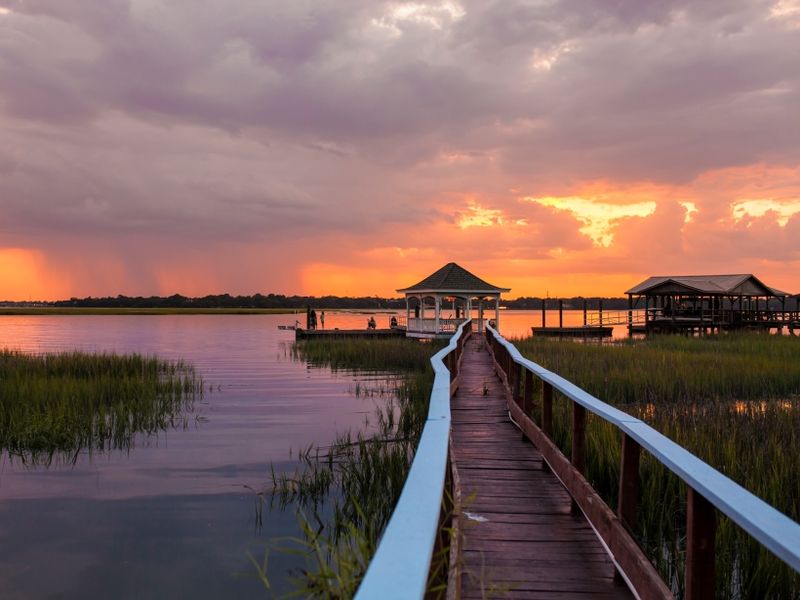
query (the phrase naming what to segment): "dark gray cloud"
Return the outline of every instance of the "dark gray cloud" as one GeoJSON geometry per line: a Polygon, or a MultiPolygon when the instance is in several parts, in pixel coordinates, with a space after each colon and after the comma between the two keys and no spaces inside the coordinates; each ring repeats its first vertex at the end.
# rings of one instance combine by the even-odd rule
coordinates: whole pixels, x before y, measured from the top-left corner
{"type": "MultiPolygon", "coordinates": [[[[468,196],[511,215],[519,213],[518,196],[560,194],[593,180],[688,185],[706,171],[758,164],[800,164],[800,29],[795,15],[779,13],[773,0],[652,1],[620,0],[376,2],[372,0],[311,1],[0,0],[0,214],[6,243],[60,236],[159,236],[185,243],[223,244],[236,240],[265,244],[332,234],[367,236],[381,228],[452,222],[468,196]]],[[[552,209],[533,215],[526,206],[529,235],[558,230],[576,251],[588,243],[572,217],[558,222],[552,209]]],[[[708,196],[704,214],[724,215],[732,198],[708,196]]],[[[510,240],[515,253],[546,256],[546,246],[510,240]]]]}

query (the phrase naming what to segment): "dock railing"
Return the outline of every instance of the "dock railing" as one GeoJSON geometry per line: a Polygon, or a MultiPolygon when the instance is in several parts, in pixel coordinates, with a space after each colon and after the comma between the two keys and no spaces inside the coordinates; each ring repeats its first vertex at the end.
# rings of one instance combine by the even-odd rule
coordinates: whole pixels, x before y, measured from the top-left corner
{"type": "Polygon", "coordinates": [[[382,600],[416,598],[423,598],[427,588],[435,547],[442,542],[441,520],[444,495],[449,467],[450,399],[458,388],[460,365],[464,344],[473,331],[471,319],[461,323],[447,346],[434,355],[431,360],[435,375],[428,414],[412,464],[400,497],[355,597],[361,600],[378,598],[382,600]]]}
{"type": "Polygon", "coordinates": [[[685,599],[696,600],[714,597],[716,512],[721,512],[794,570],[800,573],[800,525],[775,509],[642,421],[599,400],[562,377],[523,357],[516,348],[491,327],[486,327],[487,345],[493,356],[497,372],[507,389],[511,416],[525,434],[540,450],[545,460],[573,498],[574,503],[585,515],[609,551],[621,575],[641,598],[670,598],[671,593],[630,535],[636,525],[640,451],[645,450],[686,483],[688,492],[685,579],[685,599]],[[621,456],[618,506],[615,513],[606,505],[585,478],[585,439],[587,410],[621,431],[621,456]],[[560,452],[553,439],[553,390],[558,391],[572,403],[572,444],[570,459],[560,452]],[[542,382],[541,423],[535,423],[532,417],[534,376],[542,382]]]}

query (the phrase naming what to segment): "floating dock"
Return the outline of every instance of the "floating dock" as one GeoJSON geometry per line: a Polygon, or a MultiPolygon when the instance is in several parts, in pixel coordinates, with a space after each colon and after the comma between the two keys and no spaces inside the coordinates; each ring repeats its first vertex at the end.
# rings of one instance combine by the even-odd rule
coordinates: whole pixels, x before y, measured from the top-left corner
{"type": "Polygon", "coordinates": [[[322,329],[312,330],[297,328],[295,331],[295,340],[308,339],[327,339],[350,338],[380,338],[401,337],[405,335],[405,328],[373,329],[322,329]]]}
{"type": "Polygon", "coordinates": [[[572,327],[531,327],[532,334],[536,336],[561,337],[580,337],[591,338],[612,337],[613,327],[609,326],[574,326],[572,327]]]}

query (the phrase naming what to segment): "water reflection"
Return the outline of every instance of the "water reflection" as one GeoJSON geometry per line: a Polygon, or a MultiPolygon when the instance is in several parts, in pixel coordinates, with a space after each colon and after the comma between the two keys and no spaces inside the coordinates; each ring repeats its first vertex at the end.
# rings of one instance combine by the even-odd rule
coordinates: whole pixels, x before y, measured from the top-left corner
{"type": "MultiPolygon", "coordinates": [[[[214,391],[195,402],[187,427],[136,435],[130,450],[79,451],[72,465],[24,466],[4,452],[0,456],[0,550],[4,558],[0,566],[3,598],[88,597],[172,598],[265,597],[247,554],[263,556],[263,543],[275,536],[298,536],[294,507],[263,513],[263,529],[254,528],[254,491],[270,488],[269,464],[290,473],[297,466],[296,451],[312,444],[328,445],[339,432],[357,431],[386,399],[380,394],[353,394],[357,384],[371,389],[383,385],[378,375],[361,376],[314,367],[287,359],[294,333],[278,330],[277,325],[294,323],[294,315],[90,316],[0,317],[0,339],[25,352],[54,352],[64,350],[134,352],[190,362],[214,391]]],[[[270,554],[270,571],[278,576],[305,565],[301,556],[270,554]]],[[[288,590],[285,578],[271,582],[277,591],[288,590]]]]}

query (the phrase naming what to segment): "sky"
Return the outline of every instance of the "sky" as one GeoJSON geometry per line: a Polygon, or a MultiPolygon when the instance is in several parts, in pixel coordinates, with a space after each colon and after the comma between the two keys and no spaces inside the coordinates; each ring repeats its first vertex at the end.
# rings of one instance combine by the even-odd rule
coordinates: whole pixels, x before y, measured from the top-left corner
{"type": "Polygon", "coordinates": [[[281,293],[392,296],[452,260],[517,296],[619,295],[649,275],[754,273],[769,285],[797,294],[800,285],[800,0],[457,0],[406,2],[365,0],[0,0],[0,299],[29,300],[108,295],[281,293]]]}

